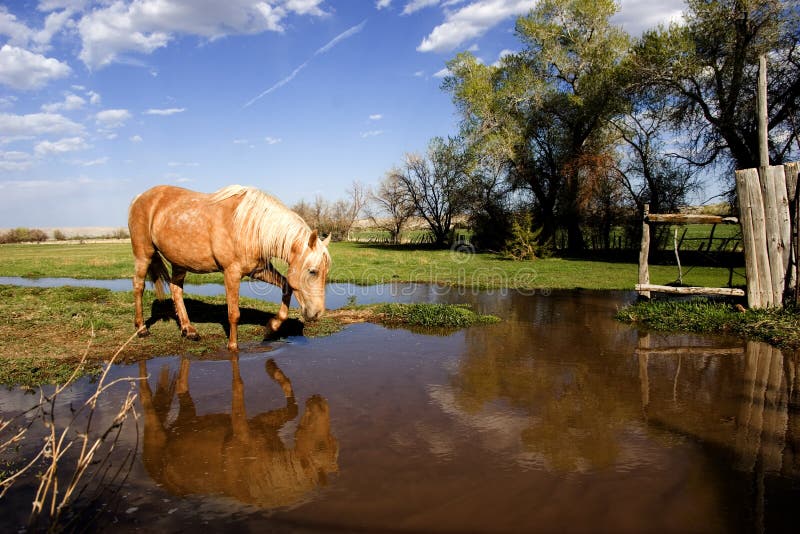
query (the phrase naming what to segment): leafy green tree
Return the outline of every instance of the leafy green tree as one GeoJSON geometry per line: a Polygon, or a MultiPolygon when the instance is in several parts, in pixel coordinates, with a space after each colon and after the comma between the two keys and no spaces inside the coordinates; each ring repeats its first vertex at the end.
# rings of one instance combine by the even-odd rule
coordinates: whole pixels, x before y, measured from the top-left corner
{"type": "Polygon", "coordinates": [[[797,2],[776,0],[689,0],[684,22],[647,32],[634,48],[634,60],[641,84],[663,90],[671,105],[673,123],[681,126],[690,137],[689,144],[697,150],[684,153],[687,160],[700,165],[726,160],[736,169],[757,167],[759,163],[757,128],[755,108],[758,56],[767,53],[769,66],[768,93],[768,119],[770,162],[779,165],[796,150],[800,101],[800,10],[797,2]]]}
{"type": "Polygon", "coordinates": [[[585,246],[581,227],[594,182],[599,178],[593,167],[598,157],[605,158],[613,147],[609,124],[610,119],[622,112],[625,106],[623,60],[629,47],[629,38],[621,29],[608,21],[618,8],[612,0],[542,0],[530,14],[517,20],[517,33],[525,46],[522,51],[505,57],[498,66],[484,66],[469,54],[461,54],[448,64],[452,75],[444,82],[444,88],[450,91],[463,116],[463,127],[467,138],[477,145],[490,145],[507,156],[510,163],[509,179],[516,188],[530,191],[536,223],[542,227],[542,240],[551,241],[559,225],[568,228],[568,247],[576,252],[585,246]]]}

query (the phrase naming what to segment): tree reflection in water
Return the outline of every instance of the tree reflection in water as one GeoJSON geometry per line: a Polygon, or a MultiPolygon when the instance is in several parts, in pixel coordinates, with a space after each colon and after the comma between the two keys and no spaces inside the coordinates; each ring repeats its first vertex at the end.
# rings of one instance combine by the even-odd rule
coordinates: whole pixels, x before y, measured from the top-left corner
{"type": "Polygon", "coordinates": [[[757,341],[740,344],[728,339],[721,348],[713,339],[641,333],[634,356],[618,353],[618,347],[637,346],[637,331],[599,319],[590,299],[516,299],[509,317],[500,325],[471,329],[466,334],[466,351],[450,381],[454,403],[462,414],[475,415],[500,401],[527,418],[527,424],[519,429],[519,438],[526,460],[539,468],[561,472],[579,472],[609,468],[625,468],[625,464],[653,461],[625,448],[625,433],[644,431],[648,438],[666,446],[688,438],[726,452],[741,473],[770,473],[800,479],[800,360],[797,353],[786,353],[757,341]],[[584,332],[576,336],[575,323],[584,325],[584,332]]]}
{"type": "Polygon", "coordinates": [[[245,407],[244,384],[240,375],[238,356],[231,357],[232,382],[231,413],[198,414],[188,388],[190,361],[182,358],[178,375],[170,375],[168,367],[161,368],[154,394],[147,379],[146,361],[139,362],[140,394],[144,415],[143,464],[151,478],[175,495],[199,494],[222,495],[265,508],[285,507],[302,502],[315,488],[326,485],[329,475],[338,472],[338,442],[331,433],[329,408],[326,400],[318,395],[309,397],[294,436],[294,447],[287,447],[279,434],[282,428],[297,417],[298,409],[291,382],[271,359],[266,362],[266,372],[282,389],[286,398],[285,406],[247,418],[245,407]],[[177,418],[170,424],[167,419],[175,396],[179,403],[177,418]]]}

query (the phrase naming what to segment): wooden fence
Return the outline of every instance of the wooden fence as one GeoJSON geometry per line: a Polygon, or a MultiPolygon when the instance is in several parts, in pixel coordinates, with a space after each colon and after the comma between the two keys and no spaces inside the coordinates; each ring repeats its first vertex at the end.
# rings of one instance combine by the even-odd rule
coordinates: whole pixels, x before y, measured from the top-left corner
{"type": "Polygon", "coordinates": [[[745,256],[748,307],[755,308],[780,307],[788,300],[798,301],[798,223],[799,218],[797,193],[799,162],[794,162],[786,165],[736,171],[736,183],[745,256]]]}
{"type": "MultiPolygon", "coordinates": [[[[642,238],[639,259],[639,265],[638,282],[635,287],[641,297],[650,298],[652,292],[658,292],[691,295],[705,294],[735,296],[743,296],[744,292],[740,289],[734,288],[720,288],[698,287],[670,286],[650,284],[649,269],[650,237],[650,224],[737,224],[738,220],[734,217],[724,217],[712,215],[690,214],[649,214],[649,205],[645,203],[642,231],[642,238]]],[[[678,254],[678,246],[676,241],[675,246],[676,258],[678,254]]]]}

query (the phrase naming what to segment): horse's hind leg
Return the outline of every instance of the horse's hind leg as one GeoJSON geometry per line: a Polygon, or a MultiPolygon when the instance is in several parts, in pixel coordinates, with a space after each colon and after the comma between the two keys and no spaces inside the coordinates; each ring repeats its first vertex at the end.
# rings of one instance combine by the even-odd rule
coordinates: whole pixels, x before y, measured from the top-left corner
{"type": "Polygon", "coordinates": [[[173,265],[173,270],[170,282],[170,290],[181,330],[182,335],[191,340],[199,340],[200,336],[194,326],[190,323],[183,299],[183,285],[186,274],[186,270],[173,265]]]}
{"type": "Polygon", "coordinates": [[[133,283],[134,300],[135,308],[135,327],[140,337],[144,337],[149,335],[149,331],[145,326],[143,315],[143,294],[145,287],[145,281],[150,264],[152,255],[143,256],[137,253],[135,260],[133,283]]]}

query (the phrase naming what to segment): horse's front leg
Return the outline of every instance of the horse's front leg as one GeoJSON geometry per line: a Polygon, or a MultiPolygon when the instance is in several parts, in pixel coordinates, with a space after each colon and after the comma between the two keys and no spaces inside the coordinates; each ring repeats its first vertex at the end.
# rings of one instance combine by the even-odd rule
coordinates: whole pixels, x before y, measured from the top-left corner
{"type": "Polygon", "coordinates": [[[277,315],[269,320],[268,325],[269,330],[273,333],[278,331],[281,325],[288,317],[288,312],[292,294],[292,290],[286,282],[282,288],[283,295],[280,308],[279,309],[277,315]]]}
{"type": "Polygon", "coordinates": [[[191,340],[199,340],[200,337],[195,327],[190,322],[183,298],[183,286],[186,274],[186,270],[173,264],[173,270],[170,282],[170,289],[176,313],[181,330],[182,335],[191,340]]]}
{"type": "Polygon", "coordinates": [[[288,317],[289,306],[291,301],[292,291],[286,278],[276,270],[270,262],[264,270],[251,274],[251,277],[280,287],[282,291],[282,296],[281,305],[276,316],[270,319],[267,324],[268,334],[277,332],[281,325],[288,317]]]}
{"type": "Polygon", "coordinates": [[[224,271],[224,280],[226,292],[226,298],[228,310],[229,328],[229,333],[228,350],[233,351],[238,351],[237,331],[238,323],[240,318],[239,301],[239,292],[242,275],[240,270],[230,267],[224,271]]]}

